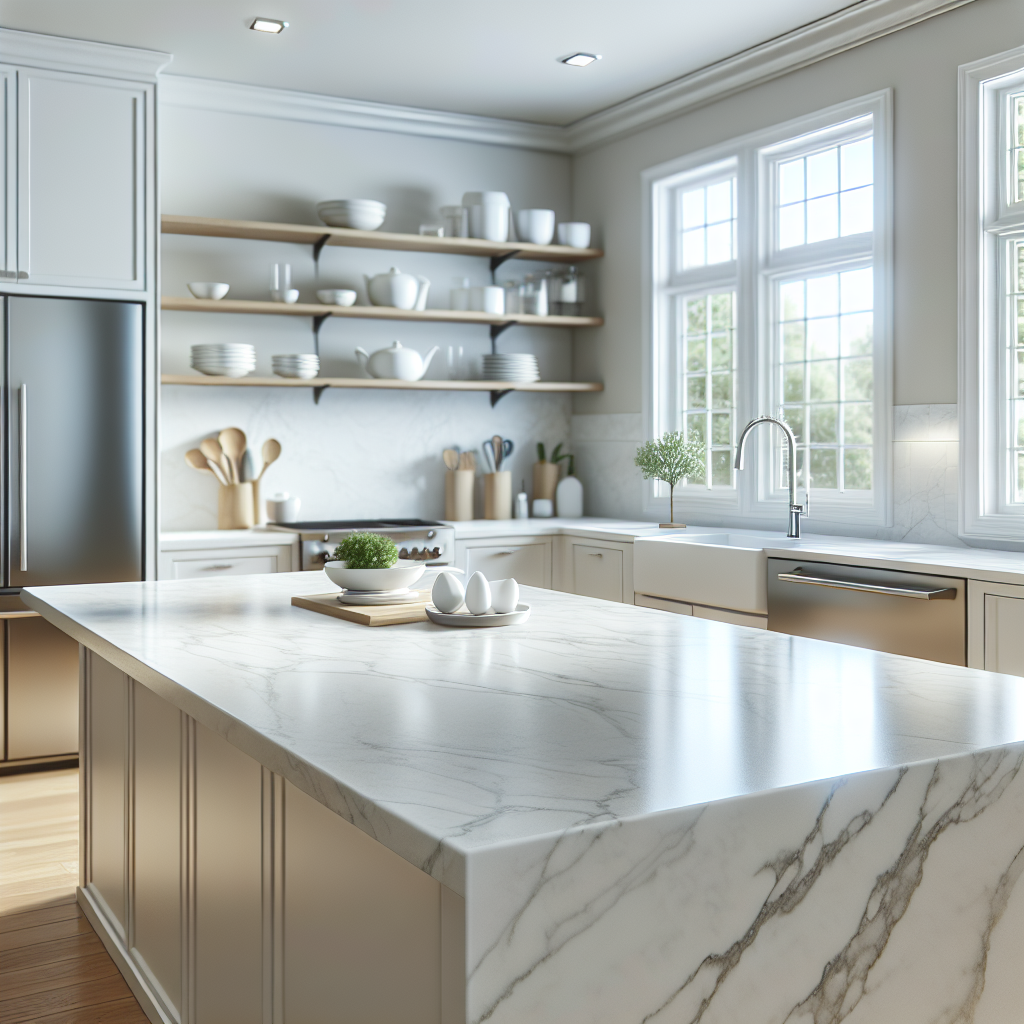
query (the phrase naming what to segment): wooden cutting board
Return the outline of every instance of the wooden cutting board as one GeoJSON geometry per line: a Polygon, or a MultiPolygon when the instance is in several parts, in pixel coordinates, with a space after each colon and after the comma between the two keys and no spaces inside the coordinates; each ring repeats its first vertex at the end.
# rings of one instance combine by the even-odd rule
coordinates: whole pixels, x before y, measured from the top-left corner
{"type": "Polygon", "coordinates": [[[424,608],[430,599],[429,591],[421,591],[422,601],[393,605],[359,606],[343,604],[337,600],[338,590],[328,594],[304,596],[293,596],[291,600],[292,605],[367,626],[381,626],[424,621],[428,621],[424,608]]]}

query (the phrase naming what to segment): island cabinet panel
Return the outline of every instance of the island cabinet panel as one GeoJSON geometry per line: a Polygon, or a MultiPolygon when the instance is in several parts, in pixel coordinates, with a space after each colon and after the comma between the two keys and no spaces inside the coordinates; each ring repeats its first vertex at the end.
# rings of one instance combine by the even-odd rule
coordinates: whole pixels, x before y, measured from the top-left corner
{"type": "Polygon", "coordinates": [[[968,665],[992,671],[1024,676],[1024,586],[969,580],[968,585],[968,665]]]}
{"type": "Polygon", "coordinates": [[[181,1015],[181,821],[183,713],[137,682],[133,681],[133,757],[132,956],[139,967],[158,988],[166,1003],[181,1015]]]}
{"type": "Polygon", "coordinates": [[[364,1024],[371,1021],[390,1021],[406,1024],[441,1024],[441,884],[289,783],[284,783],[284,1020],[290,1024],[313,1021],[323,1024],[364,1024]]]}
{"type": "Polygon", "coordinates": [[[128,677],[103,659],[91,654],[87,661],[89,752],[87,768],[89,835],[85,881],[122,942],[126,939],[127,919],[127,779],[128,757],[128,677]]]}
{"type": "Polygon", "coordinates": [[[263,971],[262,766],[216,734],[197,723],[195,727],[195,865],[194,984],[195,1014],[189,1024],[250,1024],[263,1018],[263,971]]]}

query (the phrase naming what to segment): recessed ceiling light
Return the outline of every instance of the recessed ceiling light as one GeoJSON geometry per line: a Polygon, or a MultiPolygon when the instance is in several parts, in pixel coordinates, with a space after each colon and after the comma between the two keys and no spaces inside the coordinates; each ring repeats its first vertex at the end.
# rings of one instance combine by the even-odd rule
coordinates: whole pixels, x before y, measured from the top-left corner
{"type": "Polygon", "coordinates": [[[260,18],[256,18],[250,26],[251,30],[267,33],[278,34],[288,27],[289,22],[274,19],[260,18]]]}
{"type": "Polygon", "coordinates": [[[559,60],[564,64],[575,67],[581,67],[586,66],[598,60],[602,59],[602,56],[588,53],[578,52],[559,60]]]}

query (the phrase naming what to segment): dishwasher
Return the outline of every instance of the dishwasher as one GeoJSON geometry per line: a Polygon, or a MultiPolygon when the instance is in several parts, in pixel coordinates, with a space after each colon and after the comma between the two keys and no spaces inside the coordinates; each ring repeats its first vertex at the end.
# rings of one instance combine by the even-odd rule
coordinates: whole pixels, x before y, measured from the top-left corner
{"type": "Polygon", "coordinates": [[[958,578],[803,560],[768,558],[768,630],[824,640],[956,665],[966,665],[966,581],[958,578]]]}

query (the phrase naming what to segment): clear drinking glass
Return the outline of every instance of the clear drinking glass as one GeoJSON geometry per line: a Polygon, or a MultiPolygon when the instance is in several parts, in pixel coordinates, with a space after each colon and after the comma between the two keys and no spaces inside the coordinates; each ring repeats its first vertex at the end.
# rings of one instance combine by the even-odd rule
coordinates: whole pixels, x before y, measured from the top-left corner
{"type": "Polygon", "coordinates": [[[544,316],[548,315],[548,275],[543,273],[526,275],[520,290],[520,312],[544,316]]]}
{"type": "Polygon", "coordinates": [[[455,346],[449,345],[447,349],[447,378],[450,380],[457,380],[462,378],[463,366],[463,359],[464,351],[463,346],[455,346]]]}
{"type": "Polygon", "coordinates": [[[440,208],[440,214],[442,219],[445,237],[468,237],[468,212],[465,206],[458,205],[456,206],[444,206],[440,208]]]}

